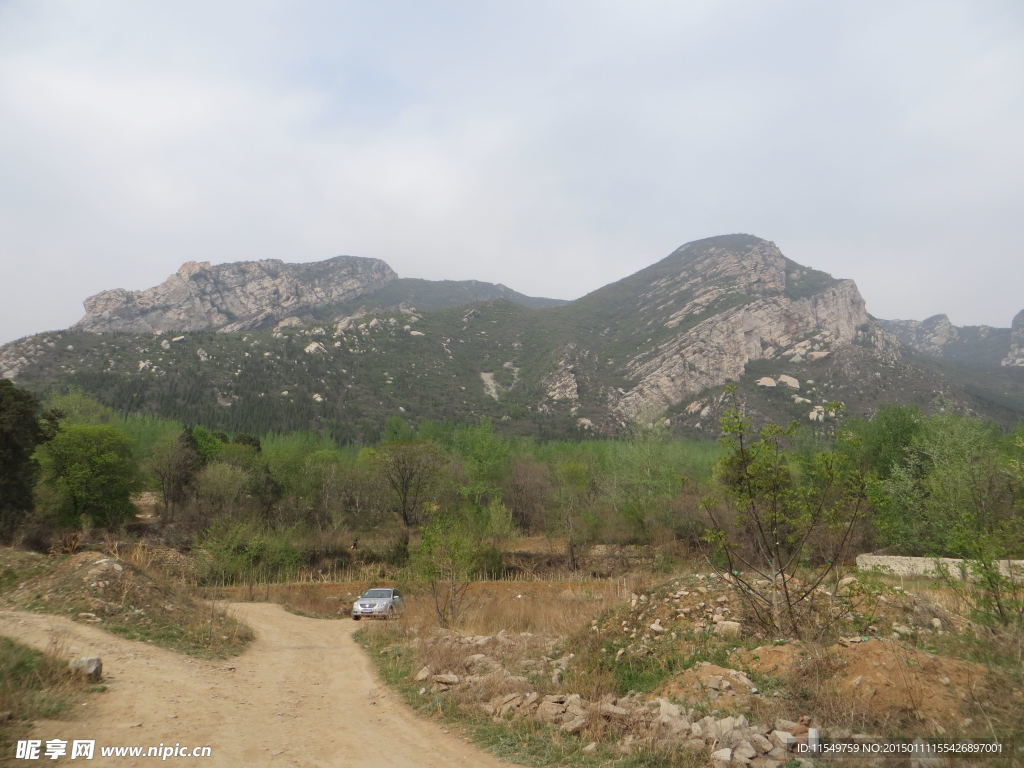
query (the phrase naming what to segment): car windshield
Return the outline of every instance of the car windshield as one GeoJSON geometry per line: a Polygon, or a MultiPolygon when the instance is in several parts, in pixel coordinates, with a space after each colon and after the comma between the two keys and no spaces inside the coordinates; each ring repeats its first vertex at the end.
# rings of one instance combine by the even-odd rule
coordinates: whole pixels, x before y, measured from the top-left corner
{"type": "Polygon", "coordinates": [[[367,598],[388,598],[392,596],[392,589],[371,589],[364,593],[362,597],[367,598]]]}

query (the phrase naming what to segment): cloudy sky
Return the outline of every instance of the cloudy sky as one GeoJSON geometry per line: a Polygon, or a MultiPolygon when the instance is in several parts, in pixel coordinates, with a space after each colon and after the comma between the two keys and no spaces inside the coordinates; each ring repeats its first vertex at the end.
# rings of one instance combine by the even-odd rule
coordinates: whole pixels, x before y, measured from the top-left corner
{"type": "Polygon", "coordinates": [[[1006,325],[1024,303],[1024,259],[1020,232],[1024,195],[1024,8],[1020,0],[794,2],[754,0],[577,0],[324,1],[0,0],[0,342],[77,321],[84,297],[110,287],[143,288],[160,282],[184,260],[231,261],[264,258],[307,262],[344,254],[383,258],[403,276],[498,281],[529,294],[573,298],[652,263],[688,239],[746,231],[775,241],[790,258],[857,281],[872,313],[884,317],[921,318],[944,311],[958,324],[1006,325]]]}

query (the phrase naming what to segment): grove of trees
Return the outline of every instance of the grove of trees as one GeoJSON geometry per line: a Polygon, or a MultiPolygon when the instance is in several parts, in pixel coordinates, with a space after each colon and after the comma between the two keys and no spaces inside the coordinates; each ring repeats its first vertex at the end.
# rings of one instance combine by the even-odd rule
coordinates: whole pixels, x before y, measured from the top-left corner
{"type": "Polygon", "coordinates": [[[79,392],[53,396],[44,403],[6,381],[0,381],[0,535],[42,548],[65,532],[93,528],[117,531],[136,523],[131,494],[148,490],[158,501],[158,518],[146,531],[172,545],[205,555],[207,578],[221,581],[284,575],[359,559],[408,564],[427,578],[501,572],[505,540],[520,534],[558,539],[568,567],[578,567],[587,543],[670,544],[707,554],[724,570],[758,573],[771,588],[750,588],[769,625],[787,625],[786,597],[795,568],[818,573],[857,550],[886,550],[895,554],[959,556],[985,561],[1024,555],[1024,429],[1010,435],[966,415],[884,405],[872,419],[834,418],[828,425],[774,426],[755,432],[738,408],[723,423],[724,443],[677,439],[656,428],[638,428],[620,440],[546,441],[502,436],[486,421],[470,424],[409,423],[398,417],[389,419],[375,445],[341,445],[316,432],[232,436],[197,425],[115,412],[79,392]]]}

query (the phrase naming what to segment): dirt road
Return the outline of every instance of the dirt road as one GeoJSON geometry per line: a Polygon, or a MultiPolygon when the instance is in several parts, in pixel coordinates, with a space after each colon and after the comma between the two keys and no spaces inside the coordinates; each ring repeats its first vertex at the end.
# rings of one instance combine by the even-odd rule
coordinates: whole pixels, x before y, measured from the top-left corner
{"type": "MultiPolygon", "coordinates": [[[[235,603],[230,609],[256,632],[256,639],[242,655],[227,661],[202,661],[111,635],[103,630],[55,616],[24,612],[0,611],[0,633],[42,649],[56,636],[73,656],[99,655],[103,660],[107,692],[90,696],[72,720],[37,722],[32,739],[95,739],[98,745],[157,745],[212,746],[212,758],[113,758],[96,758],[85,765],[150,766],[161,764],[204,766],[346,766],[374,768],[496,768],[509,766],[430,722],[418,717],[379,681],[368,658],[350,636],[359,626],[350,621],[325,621],[294,616],[275,604],[235,603]]],[[[65,757],[60,764],[78,765],[65,757]]]]}

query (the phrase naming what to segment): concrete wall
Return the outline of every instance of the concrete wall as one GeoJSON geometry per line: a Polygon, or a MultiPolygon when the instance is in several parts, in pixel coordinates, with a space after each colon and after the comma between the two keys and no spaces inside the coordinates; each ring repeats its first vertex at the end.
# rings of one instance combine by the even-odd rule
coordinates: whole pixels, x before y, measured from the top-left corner
{"type": "MultiPolygon", "coordinates": [[[[963,560],[952,558],[935,558],[862,554],[857,556],[856,561],[858,569],[867,570],[879,568],[898,576],[938,575],[936,568],[938,563],[947,568],[951,575],[958,576],[961,572],[963,560]]],[[[1024,560],[1006,560],[1000,562],[1000,568],[1005,575],[1010,575],[1011,569],[1019,576],[1024,578],[1024,560]]]]}

